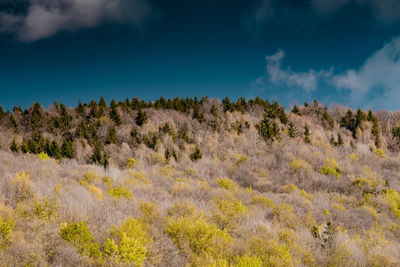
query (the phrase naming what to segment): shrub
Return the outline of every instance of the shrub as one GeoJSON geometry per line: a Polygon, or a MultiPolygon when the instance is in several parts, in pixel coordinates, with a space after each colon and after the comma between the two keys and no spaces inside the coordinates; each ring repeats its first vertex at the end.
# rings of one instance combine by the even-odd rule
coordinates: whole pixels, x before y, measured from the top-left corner
{"type": "Polygon", "coordinates": [[[87,172],[86,172],[80,182],[80,184],[86,186],[91,184],[96,183],[100,181],[100,176],[93,171],[91,170],[87,172]]]}
{"type": "Polygon", "coordinates": [[[148,235],[147,230],[145,224],[133,218],[123,221],[119,227],[114,225],[113,229],[111,231],[110,236],[104,244],[104,253],[106,257],[112,258],[124,263],[132,264],[136,266],[142,266],[144,261],[147,256],[147,246],[152,242],[152,238],[148,235]]]}
{"type": "Polygon", "coordinates": [[[247,213],[247,207],[243,205],[241,201],[237,200],[231,197],[227,199],[214,199],[214,207],[213,216],[214,220],[218,226],[222,229],[235,227],[247,213]]]}
{"type": "Polygon", "coordinates": [[[14,138],[10,147],[10,150],[15,153],[18,153],[20,149],[18,144],[16,142],[14,138]]]}
{"type": "Polygon", "coordinates": [[[0,218],[0,235],[2,239],[0,243],[0,246],[4,247],[5,246],[10,242],[11,235],[12,233],[15,228],[15,222],[9,219],[0,218]]]}
{"type": "Polygon", "coordinates": [[[278,266],[276,267],[285,266],[294,266],[294,261],[290,252],[290,249],[284,244],[279,244],[277,240],[271,241],[261,237],[257,237],[250,240],[250,246],[249,250],[257,257],[263,262],[263,266],[278,266]]]}
{"type": "Polygon", "coordinates": [[[170,218],[167,223],[165,230],[168,235],[180,250],[189,255],[192,259],[197,256],[210,256],[216,259],[223,251],[231,240],[230,235],[224,230],[220,230],[215,224],[209,224],[201,217],[196,218],[188,217],[180,217],[182,218],[174,219],[170,218]]]}
{"type": "Polygon", "coordinates": [[[234,266],[235,267],[260,267],[264,266],[262,260],[256,256],[250,257],[252,256],[245,255],[244,256],[236,258],[236,262],[234,266]]]}
{"type": "Polygon", "coordinates": [[[132,193],[123,186],[117,185],[117,186],[113,188],[109,188],[108,193],[110,196],[116,199],[121,199],[119,198],[123,197],[127,199],[131,199],[132,197],[132,193]]]}
{"type": "Polygon", "coordinates": [[[151,181],[146,173],[142,171],[138,171],[130,170],[128,172],[127,182],[129,183],[133,183],[140,182],[147,184],[151,183],[151,181]]]}
{"type": "Polygon", "coordinates": [[[48,154],[44,152],[40,152],[37,156],[39,160],[45,161],[49,159],[49,158],[48,154]]]}
{"type": "Polygon", "coordinates": [[[354,162],[358,162],[359,160],[359,158],[357,154],[353,153],[352,152],[349,156],[350,159],[354,162]]]}
{"type": "Polygon", "coordinates": [[[385,158],[385,156],[386,156],[384,151],[381,149],[377,149],[374,151],[375,155],[379,156],[381,158],[385,158]]]}
{"type": "Polygon", "coordinates": [[[135,121],[138,126],[141,126],[146,123],[148,119],[147,114],[145,111],[139,110],[136,118],[135,121]]]}
{"type": "Polygon", "coordinates": [[[273,201],[270,199],[262,195],[255,195],[257,196],[252,196],[252,200],[251,204],[256,205],[260,205],[266,207],[274,208],[275,205],[273,201]]]}
{"type": "Polygon", "coordinates": [[[88,228],[86,223],[82,222],[73,223],[67,224],[65,223],[61,226],[60,233],[61,238],[70,243],[78,249],[79,253],[87,255],[94,258],[98,258],[102,256],[101,255],[100,247],[99,243],[94,242],[94,239],[89,229],[88,228]]]}
{"type": "Polygon", "coordinates": [[[305,161],[301,159],[296,159],[298,158],[293,157],[292,162],[291,160],[290,167],[295,171],[304,171],[309,172],[311,169],[311,165],[305,161]]]}
{"type": "Polygon", "coordinates": [[[22,171],[16,174],[14,179],[12,179],[11,183],[15,188],[16,193],[17,201],[23,201],[25,200],[33,197],[35,193],[33,187],[30,177],[29,173],[25,172],[26,171],[22,171]]]}
{"type": "Polygon", "coordinates": [[[388,201],[392,208],[392,210],[395,216],[400,220],[400,196],[398,192],[396,190],[390,189],[385,192],[385,195],[388,201]]]}
{"type": "Polygon", "coordinates": [[[59,207],[58,203],[57,203],[56,199],[50,199],[52,200],[45,199],[44,201],[40,202],[39,201],[35,201],[33,212],[33,213],[41,219],[45,220],[49,220],[53,218],[56,214],[56,212],[59,207]]]}
{"type": "Polygon", "coordinates": [[[190,159],[193,161],[197,161],[197,160],[202,158],[202,154],[199,148],[199,147],[196,146],[194,152],[190,155],[190,159]]]}
{"type": "Polygon", "coordinates": [[[101,189],[93,185],[89,185],[88,187],[88,191],[95,196],[96,199],[101,200],[103,199],[103,193],[101,189]]]}
{"type": "Polygon", "coordinates": [[[196,207],[193,203],[187,202],[176,202],[168,211],[167,215],[176,219],[178,218],[185,217],[190,217],[194,216],[197,212],[197,208],[196,207]]]}
{"type": "Polygon", "coordinates": [[[219,187],[225,189],[229,191],[233,189],[233,188],[237,186],[236,183],[234,183],[231,179],[227,178],[219,178],[221,179],[217,179],[216,182],[219,187]]]}
{"type": "Polygon", "coordinates": [[[333,157],[326,159],[326,164],[321,168],[320,173],[326,175],[332,175],[336,177],[336,178],[340,178],[340,170],[338,166],[338,164],[333,157]]]}
{"type": "Polygon", "coordinates": [[[126,168],[132,168],[136,165],[137,161],[133,158],[128,158],[126,162],[126,168]]]}

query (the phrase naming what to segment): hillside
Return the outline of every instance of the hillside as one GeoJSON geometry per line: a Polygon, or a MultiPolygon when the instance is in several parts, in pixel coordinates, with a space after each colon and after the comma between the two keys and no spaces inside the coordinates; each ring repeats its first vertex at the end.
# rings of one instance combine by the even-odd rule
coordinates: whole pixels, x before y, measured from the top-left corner
{"type": "Polygon", "coordinates": [[[57,103],[45,109],[38,102],[25,110],[15,106],[11,113],[0,108],[0,261],[3,266],[96,266],[395,266],[400,266],[400,112],[353,110],[340,106],[327,107],[316,101],[286,110],[279,104],[258,98],[233,102],[228,99],[159,99],[149,103],[135,98],[109,104],[103,100],[80,103],[75,109],[57,103]]]}

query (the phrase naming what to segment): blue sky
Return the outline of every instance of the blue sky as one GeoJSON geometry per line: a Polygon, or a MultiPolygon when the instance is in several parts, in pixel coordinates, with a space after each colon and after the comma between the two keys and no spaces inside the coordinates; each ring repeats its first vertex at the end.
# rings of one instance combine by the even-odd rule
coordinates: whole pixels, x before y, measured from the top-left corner
{"type": "Polygon", "coordinates": [[[161,96],[170,97],[205,96],[222,98],[227,96],[231,98],[259,96],[280,102],[285,105],[318,99],[327,104],[336,103],[378,109],[400,109],[396,100],[400,95],[400,60],[400,0],[257,0],[253,1],[225,0],[172,0],[0,0],[0,104],[8,109],[15,105],[26,107],[37,101],[46,106],[56,101],[75,106],[79,100],[86,101],[104,96],[107,100],[138,96],[150,101],[161,96]]]}

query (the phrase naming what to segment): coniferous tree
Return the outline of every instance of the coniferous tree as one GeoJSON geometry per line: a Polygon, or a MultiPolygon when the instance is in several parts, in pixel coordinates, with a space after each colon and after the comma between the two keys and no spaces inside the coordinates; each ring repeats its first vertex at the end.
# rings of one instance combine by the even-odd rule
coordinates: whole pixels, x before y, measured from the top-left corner
{"type": "Polygon", "coordinates": [[[100,144],[101,143],[96,143],[94,146],[94,150],[92,155],[91,158],[92,162],[97,164],[101,164],[102,162],[102,148],[100,144]]]}
{"type": "Polygon", "coordinates": [[[116,144],[117,142],[117,133],[115,127],[111,127],[109,130],[106,140],[106,144],[116,144]]]}
{"type": "Polygon", "coordinates": [[[75,153],[74,148],[74,142],[72,140],[68,139],[65,139],[61,147],[61,152],[63,157],[66,158],[72,159],[73,158],[75,153]]]}
{"type": "Polygon", "coordinates": [[[33,131],[37,131],[41,129],[43,125],[44,121],[43,114],[42,115],[41,105],[37,102],[35,102],[32,108],[31,117],[31,126],[33,131]]]}
{"type": "Polygon", "coordinates": [[[17,144],[15,139],[14,138],[10,147],[10,150],[15,153],[18,153],[20,149],[18,145],[19,144],[17,144]]]}
{"type": "Polygon", "coordinates": [[[341,134],[338,134],[337,144],[338,146],[342,146],[344,144],[341,134]]]}
{"type": "Polygon", "coordinates": [[[293,123],[294,122],[289,122],[288,132],[288,136],[291,138],[295,138],[297,136],[297,132],[293,123]]]}
{"type": "Polygon", "coordinates": [[[300,115],[300,109],[296,106],[298,105],[294,105],[294,106],[291,111],[291,112],[295,114],[300,115]]]}
{"type": "Polygon", "coordinates": [[[190,156],[190,159],[193,161],[197,161],[197,160],[202,158],[202,154],[198,146],[197,145],[194,151],[190,156]]]}
{"type": "Polygon", "coordinates": [[[55,140],[53,140],[50,146],[50,151],[48,153],[49,156],[59,160],[60,159],[61,159],[63,155],[62,156],[62,152],[58,144],[55,140]]]}
{"type": "Polygon", "coordinates": [[[147,122],[148,118],[146,112],[141,110],[141,108],[138,112],[137,116],[135,120],[135,121],[138,126],[142,126],[143,125],[147,122]]]}
{"type": "Polygon", "coordinates": [[[310,130],[308,125],[306,124],[304,127],[305,131],[304,132],[304,142],[308,144],[312,143],[311,142],[310,137],[310,130]]]}

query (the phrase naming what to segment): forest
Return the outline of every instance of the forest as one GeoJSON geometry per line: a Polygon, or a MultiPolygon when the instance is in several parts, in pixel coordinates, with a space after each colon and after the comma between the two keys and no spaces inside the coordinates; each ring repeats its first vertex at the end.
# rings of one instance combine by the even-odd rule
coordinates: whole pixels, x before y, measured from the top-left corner
{"type": "Polygon", "coordinates": [[[168,99],[162,97],[153,101],[145,101],[135,98],[107,103],[104,98],[70,107],[57,102],[46,108],[37,102],[25,109],[17,106],[10,110],[0,109],[0,261],[2,266],[308,266],[400,266],[400,111],[353,109],[338,105],[327,106],[317,101],[294,105],[287,109],[278,103],[259,98],[251,99],[178,98],[168,99]]]}

